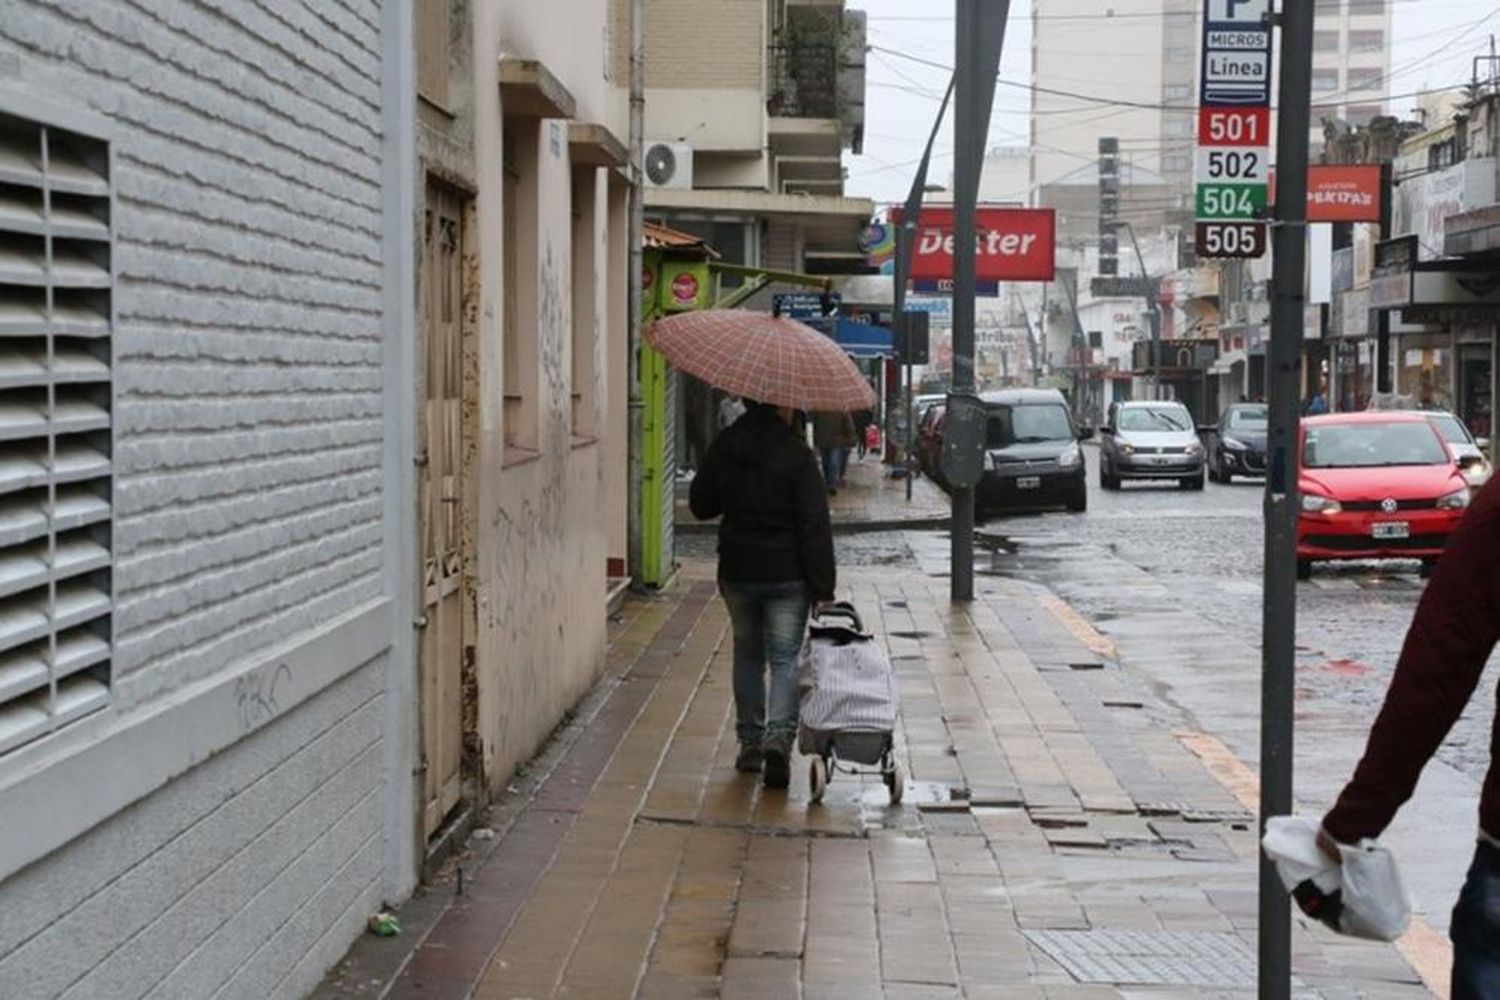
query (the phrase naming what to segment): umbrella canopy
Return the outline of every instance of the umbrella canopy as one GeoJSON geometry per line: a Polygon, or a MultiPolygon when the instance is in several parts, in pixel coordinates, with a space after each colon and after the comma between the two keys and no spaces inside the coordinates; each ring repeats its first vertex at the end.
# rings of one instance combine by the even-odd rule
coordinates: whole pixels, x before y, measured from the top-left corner
{"type": "Polygon", "coordinates": [[[762,403],[815,411],[850,412],[873,407],[876,395],[856,366],[832,339],[796,321],[744,310],[706,310],[683,313],[659,320],[646,332],[647,343],[665,356],[673,366],[723,390],[762,403]]]}

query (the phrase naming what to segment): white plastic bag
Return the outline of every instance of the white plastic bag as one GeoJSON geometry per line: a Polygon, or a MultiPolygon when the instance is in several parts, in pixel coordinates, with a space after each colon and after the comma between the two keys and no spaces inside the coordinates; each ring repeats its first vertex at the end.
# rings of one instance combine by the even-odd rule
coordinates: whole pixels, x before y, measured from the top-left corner
{"type": "Polygon", "coordinates": [[[1369,838],[1356,845],[1339,845],[1342,863],[1337,865],[1316,845],[1320,824],[1306,817],[1286,816],[1269,818],[1262,846],[1276,865],[1280,878],[1304,912],[1344,935],[1390,942],[1405,934],[1411,915],[1411,900],[1403,885],[1392,853],[1369,838]]]}

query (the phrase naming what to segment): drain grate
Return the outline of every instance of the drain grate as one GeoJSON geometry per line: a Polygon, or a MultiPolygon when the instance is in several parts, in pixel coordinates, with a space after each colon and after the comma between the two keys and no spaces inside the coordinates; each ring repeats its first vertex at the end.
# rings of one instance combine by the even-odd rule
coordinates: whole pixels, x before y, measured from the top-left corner
{"type": "Polygon", "coordinates": [[[1105,984],[1243,987],[1256,981],[1256,959],[1244,941],[1234,934],[1211,932],[1079,931],[1027,930],[1027,938],[1082,983],[1105,984]]]}

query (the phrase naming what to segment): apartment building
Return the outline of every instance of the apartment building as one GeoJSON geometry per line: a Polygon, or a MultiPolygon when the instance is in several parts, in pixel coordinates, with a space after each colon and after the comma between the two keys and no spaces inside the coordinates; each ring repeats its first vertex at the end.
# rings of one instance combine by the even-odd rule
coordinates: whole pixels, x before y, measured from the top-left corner
{"type": "Polygon", "coordinates": [[[707,240],[726,262],[789,271],[848,272],[863,265],[857,237],[874,212],[872,201],[844,196],[843,150],[860,151],[863,145],[865,14],[847,9],[841,0],[651,0],[646,5],[646,205],[649,216],[707,240]]]}

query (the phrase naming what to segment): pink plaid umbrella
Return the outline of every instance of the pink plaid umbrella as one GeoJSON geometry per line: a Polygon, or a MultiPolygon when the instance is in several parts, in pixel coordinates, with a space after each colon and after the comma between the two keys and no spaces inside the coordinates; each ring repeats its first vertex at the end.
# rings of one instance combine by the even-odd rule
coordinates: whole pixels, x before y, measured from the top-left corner
{"type": "Polygon", "coordinates": [[[851,412],[874,406],[875,393],[853,362],[831,338],[801,323],[745,310],[706,310],[679,314],[656,321],[646,333],[646,341],[675,367],[725,391],[763,403],[814,411],[851,412]]]}

